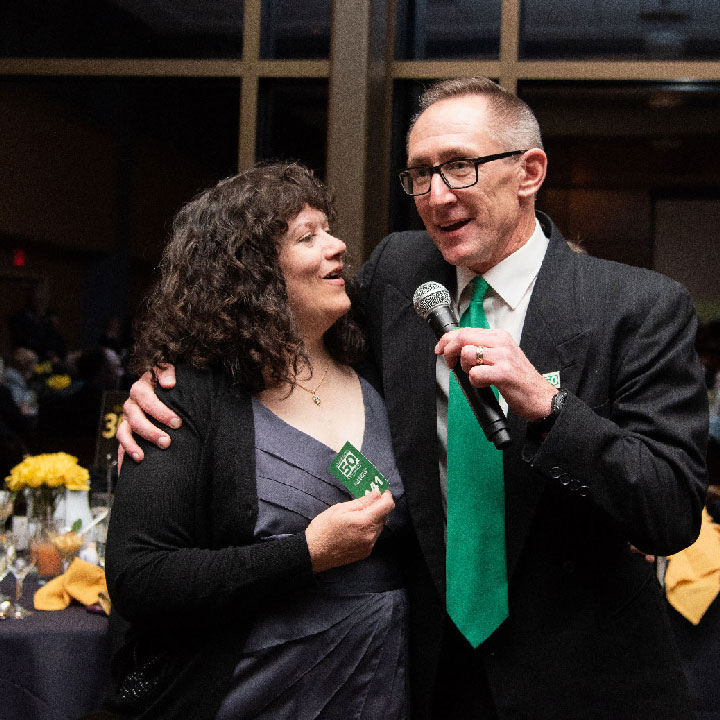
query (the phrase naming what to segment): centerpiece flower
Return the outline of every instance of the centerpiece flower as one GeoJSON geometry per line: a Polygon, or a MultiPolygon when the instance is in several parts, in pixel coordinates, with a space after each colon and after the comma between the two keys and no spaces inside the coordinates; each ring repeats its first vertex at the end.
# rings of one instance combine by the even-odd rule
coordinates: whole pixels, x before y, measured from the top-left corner
{"type": "Polygon", "coordinates": [[[78,464],[76,457],[63,452],[58,452],[28,456],[20,463],[11,469],[10,475],[4,479],[9,490],[16,492],[26,490],[32,507],[30,511],[35,518],[48,521],[53,515],[59,498],[66,490],[89,490],[89,471],[78,464]]]}

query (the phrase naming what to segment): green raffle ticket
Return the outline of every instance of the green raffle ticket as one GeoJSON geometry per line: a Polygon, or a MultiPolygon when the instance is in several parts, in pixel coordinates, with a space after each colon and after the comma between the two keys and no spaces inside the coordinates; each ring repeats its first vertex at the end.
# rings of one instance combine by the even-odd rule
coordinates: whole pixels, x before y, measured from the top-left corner
{"type": "Polygon", "coordinates": [[[386,479],[364,455],[349,442],[346,443],[330,464],[329,469],[332,474],[345,485],[354,498],[358,498],[370,493],[376,489],[381,493],[388,489],[389,485],[386,479]]]}

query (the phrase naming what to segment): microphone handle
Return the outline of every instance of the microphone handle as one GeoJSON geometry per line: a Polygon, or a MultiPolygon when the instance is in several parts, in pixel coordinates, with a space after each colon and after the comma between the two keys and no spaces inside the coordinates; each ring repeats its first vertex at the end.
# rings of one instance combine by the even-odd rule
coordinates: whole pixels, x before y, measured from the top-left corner
{"type": "MultiPolygon", "coordinates": [[[[493,391],[489,388],[478,388],[472,385],[468,375],[462,368],[459,359],[453,372],[487,439],[494,444],[497,449],[504,449],[510,446],[512,441],[507,425],[507,420],[493,391]]],[[[427,321],[438,339],[451,330],[459,329],[451,306],[440,306],[428,315],[427,321]]]]}
{"type": "Polygon", "coordinates": [[[453,372],[487,439],[494,444],[497,449],[505,449],[511,445],[511,438],[507,426],[507,421],[495,395],[489,387],[479,388],[472,385],[468,375],[460,366],[459,361],[453,372]]]}

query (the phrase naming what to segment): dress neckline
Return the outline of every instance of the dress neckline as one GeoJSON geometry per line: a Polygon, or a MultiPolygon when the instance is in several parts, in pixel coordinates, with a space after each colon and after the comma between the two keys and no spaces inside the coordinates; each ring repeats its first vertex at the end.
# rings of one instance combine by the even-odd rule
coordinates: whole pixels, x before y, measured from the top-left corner
{"type": "MultiPolygon", "coordinates": [[[[267,418],[271,420],[292,432],[298,434],[323,448],[334,455],[339,452],[320,440],[288,422],[275,413],[266,406],[256,397],[252,396],[253,411],[265,413],[267,418]]],[[[359,450],[363,452],[366,444],[368,421],[368,414],[370,411],[370,405],[367,392],[366,381],[358,374],[357,376],[360,383],[362,400],[364,408],[364,422],[362,440],[359,450]]]]}

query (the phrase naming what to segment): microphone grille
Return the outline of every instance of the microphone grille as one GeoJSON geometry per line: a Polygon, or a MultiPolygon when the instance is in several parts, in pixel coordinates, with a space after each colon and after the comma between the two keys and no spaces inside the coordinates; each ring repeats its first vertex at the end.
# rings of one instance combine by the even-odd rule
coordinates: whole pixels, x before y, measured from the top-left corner
{"type": "Polygon", "coordinates": [[[442,284],[432,281],[421,284],[416,290],[413,296],[413,303],[415,310],[423,319],[427,319],[428,315],[436,308],[440,306],[449,306],[451,303],[451,297],[449,292],[442,284]]]}

